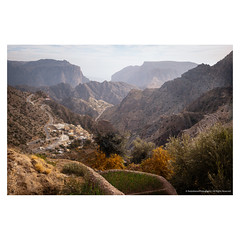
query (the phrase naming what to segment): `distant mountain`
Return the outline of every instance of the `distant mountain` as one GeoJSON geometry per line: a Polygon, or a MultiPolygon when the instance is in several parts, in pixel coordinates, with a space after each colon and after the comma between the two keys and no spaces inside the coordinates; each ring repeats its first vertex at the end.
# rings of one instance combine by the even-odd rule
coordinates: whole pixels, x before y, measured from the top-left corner
{"type": "Polygon", "coordinates": [[[75,96],[84,100],[88,100],[91,97],[97,100],[103,100],[109,103],[114,105],[119,104],[122,100],[128,93],[131,89],[134,89],[138,87],[122,82],[110,82],[106,81],[102,82],[90,81],[90,82],[83,84],[79,84],[75,89],[75,96]]]}
{"type": "Polygon", "coordinates": [[[36,92],[40,90],[48,94],[51,98],[79,114],[88,115],[95,118],[106,108],[112,106],[112,104],[116,104],[120,103],[123,98],[127,95],[130,90],[137,87],[121,82],[109,82],[105,81],[101,83],[93,81],[78,85],[74,88],[69,85],[71,84],[64,83],[60,83],[56,85],[52,86],[48,86],[34,87],[23,85],[15,87],[23,91],[36,92]]]}
{"type": "MultiPolygon", "coordinates": [[[[233,75],[232,65],[233,57],[232,51],[230,54],[213,66],[202,64],[193,69],[192,69],[185,73],[179,78],[164,83],[162,87],[157,89],[133,90],[127,95],[119,105],[109,108],[102,114],[100,119],[111,121],[112,125],[121,131],[130,131],[135,135],[140,134],[144,137],[143,129],[149,129],[147,138],[156,131],[158,127],[167,128],[168,122],[172,119],[167,119],[168,117],[173,119],[173,122],[178,122],[177,118],[185,118],[190,120],[188,124],[184,121],[185,128],[189,128],[202,119],[202,115],[195,109],[200,107],[201,103],[202,102],[206,109],[207,105],[204,101],[212,101],[210,97],[197,100],[200,101],[195,108],[194,106],[194,101],[207,92],[213,89],[221,87],[232,87],[233,75]],[[183,110],[190,105],[189,110],[195,112],[189,115],[184,113],[183,110]],[[150,130],[149,126],[155,126],[155,129],[150,130]],[[174,116],[172,115],[183,114],[180,116],[174,116]]],[[[217,109],[218,105],[216,101],[216,106],[211,105],[211,108],[217,109]]],[[[183,130],[182,126],[179,131],[183,130]]]]}
{"type": "Polygon", "coordinates": [[[161,87],[164,82],[174,79],[181,76],[185,72],[197,66],[197,63],[187,62],[164,61],[158,62],[145,62],[140,66],[129,66],[112,75],[111,81],[116,82],[114,81],[120,82],[118,81],[126,82],[133,85],[137,86],[143,89],[146,88],[157,88],[161,87]]]}
{"type": "Polygon", "coordinates": [[[36,86],[34,87],[45,86],[50,86],[55,85],[59,83],[67,83],[74,87],[80,83],[84,83],[89,81],[89,79],[85,77],[81,71],[80,67],[69,63],[66,60],[60,61],[49,59],[40,59],[42,60],[25,62],[21,61],[8,61],[7,78],[8,76],[8,84],[12,86],[21,85],[36,86]]]}

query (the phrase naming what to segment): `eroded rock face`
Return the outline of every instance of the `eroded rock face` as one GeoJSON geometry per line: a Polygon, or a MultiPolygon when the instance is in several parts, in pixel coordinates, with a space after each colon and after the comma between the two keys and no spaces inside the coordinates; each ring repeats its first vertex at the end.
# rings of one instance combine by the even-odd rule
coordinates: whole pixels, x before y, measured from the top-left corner
{"type": "Polygon", "coordinates": [[[59,83],[67,83],[74,87],[81,83],[88,82],[89,80],[83,74],[79,66],[73,65],[66,61],[60,61],[49,59],[43,59],[36,61],[25,62],[17,61],[8,61],[8,84],[13,86],[20,85],[26,85],[38,87],[39,86],[50,86],[55,85],[59,83]]]}

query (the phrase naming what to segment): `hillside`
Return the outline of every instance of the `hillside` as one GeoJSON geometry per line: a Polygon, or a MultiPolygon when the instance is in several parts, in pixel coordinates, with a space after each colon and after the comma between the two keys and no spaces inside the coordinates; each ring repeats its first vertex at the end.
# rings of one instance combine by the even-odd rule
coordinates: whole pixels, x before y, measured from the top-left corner
{"type": "Polygon", "coordinates": [[[65,144],[80,138],[91,139],[91,134],[95,134],[101,132],[115,131],[109,122],[105,121],[100,121],[96,122],[90,117],[77,114],[51,99],[43,92],[37,92],[34,94],[30,94],[16,89],[8,85],[8,145],[13,146],[28,152],[30,151],[39,152],[49,147],[49,149],[54,149],[63,143],[65,144]],[[58,131],[58,124],[60,124],[60,128],[58,131]],[[69,140],[70,136],[72,140],[69,140]]]}
{"type": "MultiPolygon", "coordinates": [[[[153,126],[153,128],[157,128],[158,122],[165,121],[166,118],[180,113],[189,105],[205,93],[213,89],[220,87],[232,87],[232,62],[233,54],[232,52],[213,66],[202,64],[193,69],[190,70],[182,75],[181,77],[165,83],[159,89],[145,89],[144,91],[136,90],[132,90],[123,100],[120,104],[108,109],[102,114],[100,119],[104,119],[110,121],[115,127],[121,131],[130,131],[134,134],[137,134],[149,126],[153,126]]],[[[193,123],[202,118],[198,116],[197,119],[193,119],[193,123]]],[[[186,113],[179,118],[181,119],[185,119],[186,115],[186,113]]],[[[186,127],[190,127],[192,123],[186,125],[186,127]]],[[[196,117],[196,114],[191,115],[191,117],[196,117]]],[[[210,95],[209,97],[207,101],[211,101],[210,95]]],[[[212,106],[213,110],[217,107],[212,106]]],[[[193,106],[188,110],[192,110],[193,106]]],[[[204,105],[207,109],[206,104],[204,105]]]]}
{"type": "Polygon", "coordinates": [[[40,59],[42,60],[25,62],[19,61],[8,61],[7,72],[8,84],[12,86],[21,85],[26,85],[38,87],[39,86],[50,86],[55,85],[59,83],[67,83],[74,87],[80,83],[88,82],[89,80],[83,74],[79,66],[71,64],[65,60],[61,61],[54,60],[50,59],[40,59]]]}
{"type": "Polygon", "coordinates": [[[54,100],[72,110],[73,112],[84,115],[88,115],[94,118],[96,118],[107,108],[113,105],[120,103],[123,98],[127,95],[129,91],[135,87],[126,83],[120,82],[108,82],[106,81],[101,83],[93,81],[89,81],[91,82],[77,85],[74,89],[70,84],[64,83],[60,83],[56,85],[52,86],[47,86],[35,87],[24,85],[20,85],[16,87],[22,91],[35,92],[40,90],[49,95],[54,100]]]}
{"type": "Polygon", "coordinates": [[[168,116],[161,116],[161,118],[153,124],[146,125],[143,129],[139,130],[138,133],[144,140],[154,142],[158,145],[164,145],[167,141],[170,136],[177,136],[183,133],[188,133],[191,137],[195,137],[199,133],[213,126],[214,124],[219,123],[226,124],[231,123],[233,114],[232,111],[232,90],[231,86],[226,88],[216,88],[204,94],[191,104],[183,111],[181,113],[175,114],[168,116]]]}
{"type": "Polygon", "coordinates": [[[129,66],[112,75],[111,81],[116,82],[122,81],[139,87],[143,89],[146,88],[159,88],[165,82],[181,76],[185,72],[197,66],[197,63],[187,62],[162,61],[158,62],[145,62],[140,66],[129,66]]]}
{"type": "Polygon", "coordinates": [[[47,123],[48,119],[48,115],[43,110],[32,104],[26,100],[29,95],[28,93],[22,92],[12,87],[8,86],[8,95],[7,93],[8,101],[8,144],[16,146],[25,147],[27,142],[36,137],[44,137],[44,133],[43,126],[47,123]]]}
{"type": "Polygon", "coordinates": [[[127,83],[121,82],[108,82],[106,81],[102,82],[90,81],[90,82],[83,84],[79,84],[75,89],[75,95],[80,98],[84,100],[88,100],[91,97],[97,100],[104,100],[104,101],[114,105],[119,104],[122,100],[128,93],[131,89],[134,89],[138,87],[136,87],[127,83]]]}

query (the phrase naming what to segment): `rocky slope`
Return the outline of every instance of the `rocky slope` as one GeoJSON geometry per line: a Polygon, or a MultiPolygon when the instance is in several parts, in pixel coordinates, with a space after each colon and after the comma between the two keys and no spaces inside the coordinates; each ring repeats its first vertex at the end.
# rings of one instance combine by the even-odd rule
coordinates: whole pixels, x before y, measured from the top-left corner
{"type": "Polygon", "coordinates": [[[26,100],[29,94],[18,90],[12,87],[8,86],[8,92],[7,96],[8,98],[8,119],[7,123],[8,127],[7,132],[8,130],[8,144],[15,146],[19,146],[22,147],[26,146],[26,142],[30,141],[33,138],[37,136],[40,137],[44,136],[43,126],[48,122],[48,116],[45,112],[26,100]]]}
{"type": "Polygon", "coordinates": [[[63,190],[64,186],[64,182],[68,177],[55,168],[51,165],[46,163],[43,159],[35,157],[30,156],[19,152],[14,149],[10,148],[8,150],[8,178],[7,180],[8,184],[7,188],[8,192],[8,195],[31,195],[54,194],[59,194],[63,190]]]}
{"type": "Polygon", "coordinates": [[[101,83],[99,82],[94,81],[90,81],[90,82],[83,84],[79,84],[75,89],[75,96],[80,98],[84,100],[88,100],[91,97],[97,100],[104,100],[104,101],[114,105],[119,104],[122,100],[128,93],[131,89],[134,89],[138,87],[136,87],[127,83],[121,82],[109,82],[105,81],[101,83]]]}
{"type": "Polygon", "coordinates": [[[226,88],[216,88],[204,94],[191,104],[185,109],[181,113],[175,114],[168,116],[161,116],[159,120],[153,124],[146,125],[143,129],[138,131],[139,136],[147,141],[155,142],[158,145],[164,145],[167,141],[170,136],[177,136],[186,133],[192,137],[194,137],[202,131],[204,131],[212,126],[217,123],[226,124],[231,124],[233,115],[232,108],[232,90],[231,86],[226,88]]]}
{"type": "Polygon", "coordinates": [[[96,194],[93,190],[94,186],[97,186],[102,195],[125,195],[114,187],[100,175],[92,169],[82,163],[65,159],[50,159],[48,158],[45,160],[35,155],[29,155],[21,153],[12,148],[8,148],[8,174],[7,185],[8,195],[80,195],[91,195],[96,194]],[[78,174],[69,172],[62,173],[64,166],[73,166],[78,169],[78,174]]]}
{"type": "MultiPolygon", "coordinates": [[[[230,54],[213,66],[206,65],[202,64],[193,69],[192,69],[185,73],[179,78],[164,83],[162,87],[157,89],[133,90],[126,96],[120,104],[108,109],[102,114],[101,119],[109,120],[117,128],[122,131],[130,131],[134,134],[138,134],[144,129],[149,129],[149,126],[153,126],[149,132],[153,132],[155,127],[164,124],[166,129],[166,120],[169,116],[173,118],[172,122],[182,119],[190,119],[188,125],[185,120],[183,125],[187,128],[199,121],[201,117],[198,113],[196,114],[186,115],[185,113],[181,113],[185,108],[205,93],[215,88],[222,87],[232,87],[232,78],[233,74],[232,69],[233,53],[231,52],[230,54]],[[182,114],[174,117],[172,116],[180,113],[182,114]]],[[[212,102],[213,97],[217,97],[214,92],[212,98],[209,96],[208,100],[203,100],[199,99],[200,102],[205,101],[212,102]]],[[[193,111],[194,104],[188,109],[193,111]]],[[[217,102],[216,107],[210,105],[214,109],[219,106],[217,102]]],[[[206,102],[202,104],[207,108],[206,102]]],[[[178,131],[183,129],[181,127],[178,131]]]]}
{"type": "Polygon", "coordinates": [[[146,88],[159,88],[165,82],[176,78],[181,76],[185,72],[197,66],[197,63],[187,62],[162,61],[158,62],[145,62],[140,66],[129,66],[112,75],[111,81],[116,82],[122,81],[139,87],[143,89],[146,88]]]}
{"type": "Polygon", "coordinates": [[[105,121],[100,121],[96,122],[89,116],[82,116],[73,112],[67,108],[58,103],[51,99],[47,98],[46,94],[42,92],[38,92],[34,94],[30,94],[16,89],[14,87],[8,86],[8,120],[7,124],[8,138],[8,145],[20,148],[24,151],[29,151],[27,143],[36,139],[45,139],[46,135],[46,130],[43,129],[50,120],[49,114],[55,123],[67,123],[76,125],[80,125],[86,130],[91,133],[94,133],[108,131],[114,131],[113,127],[109,122],[105,121]],[[42,107],[44,104],[45,108],[42,107]]]}
{"type": "Polygon", "coordinates": [[[8,79],[8,84],[12,86],[21,85],[26,85],[38,87],[39,86],[50,86],[55,85],[62,82],[67,83],[74,87],[79,84],[90,81],[83,74],[79,66],[73,65],[66,61],[60,61],[49,59],[40,59],[42,60],[25,62],[19,61],[8,61],[7,75],[8,79]]]}
{"type": "Polygon", "coordinates": [[[88,115],[95,118],[107,108],[111,106],[116,104],[120,103],[123,98],[127,95],[129,91],[135,87],[126,83],[120,82],[108,82],[106,81],[101,83],[93,81],[78,85],[74,88],[69,85],[71,84],[64,83],[60,83],[56,85],[52,86],[47,86],[35,87],[24,85],[17,86],[17,88],[23,91],[34,92],[41,90],[47,94],[53,99],[72,110],[73,112],[84,115],[88,115]]]}

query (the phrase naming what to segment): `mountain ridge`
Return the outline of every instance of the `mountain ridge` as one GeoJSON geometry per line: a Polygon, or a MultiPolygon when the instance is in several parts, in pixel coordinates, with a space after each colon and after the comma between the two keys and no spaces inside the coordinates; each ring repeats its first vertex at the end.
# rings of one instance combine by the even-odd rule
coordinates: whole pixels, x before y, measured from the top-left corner
{"type": "Polygon", "coordinates": [[[90,80],[84,76],[82,72],[80,67],[72,64],[65,60],[61,61],[62,60],[46,59],[41,59],[36,61],[14,61],[8,60],[7,65],[7,70],[8,84],[12,86],[21,85],[28,85],[38,87],[43,85],[48,86],[57,84],[61,82],[68,83],[74,87],[80,83],[88,82],[90,80]]]}
{"type": "Polygon", "coordinates": [[[192,68],[196,67],[197,65],[196,63],[185,61],[186,62],[168,61],[146,61],[140,66],[128,66],[117,72],[112,75],[111,81],[120,81],[127,82],[131,84],[135,85],[143,89],[146,88],[156,88],[160,87],[165,82],[181,76],[185,72],[192,68]]]}
{"type": "Polygon", "coordinates": [[[126,83],[120,82],[113,82],[115,83],[105,81],[101,83],[95,81],[91,81],[87,83],[82,83],[73,88],[70,84],[66,83],[60,83],[56,85],[52,86],[44,86],[38,87],[26,86],[17,86],[15,87],[23,91],[33,92],[42,91],[49,95],[53,99],[59,103],[67,107],[73,111],[79,114],[87,114],[92,117],[98,117],[99,113],[103,111],[102,107],[104,108],[120,103],[122,99],[126,96],[129,91],[136,87],[126,83]],[[96,103],[94,108],[94,102],[96,103]],[[99,109],[99,111],[95,109],[99,109]]]}
{"type": "Polygon", "coordinates": [[[179,114],[181,112],[190,104],[205,93],[215,88],[222,87],[232,87],[232,79],[233,75],[232,71],[233,51],[215,65],[211,66],[204,64],[198,65],[197,67],[186,72],[179,78],[164,83],[160,88],[140,90],[136,91],[132,89],[119,105],[109,108],[101,115],[100,119],[108,120],[120,131],[129,131],[133,134],[136,134],[147,125],[153,125],[159,121],[163,117],[179,114]]]}

